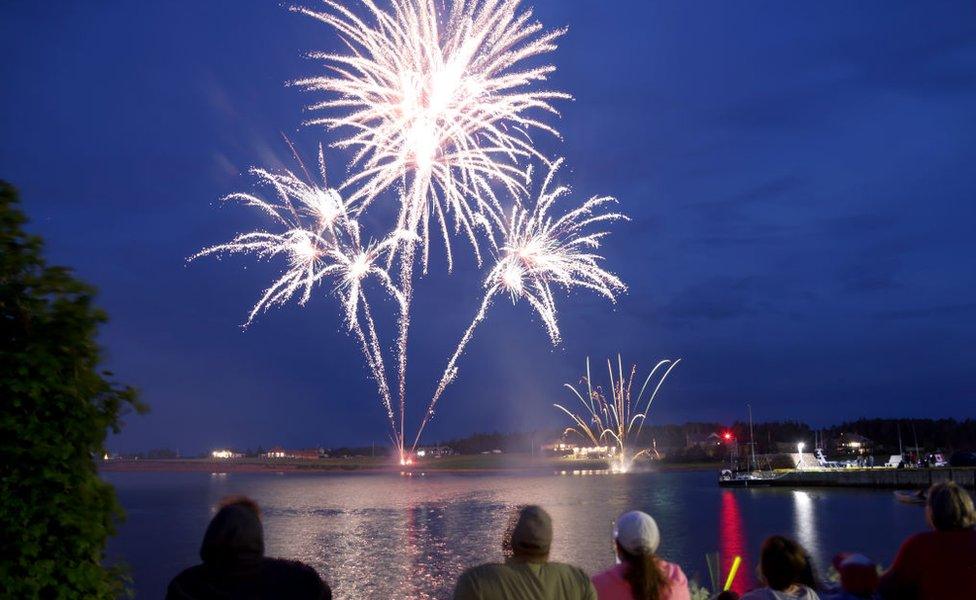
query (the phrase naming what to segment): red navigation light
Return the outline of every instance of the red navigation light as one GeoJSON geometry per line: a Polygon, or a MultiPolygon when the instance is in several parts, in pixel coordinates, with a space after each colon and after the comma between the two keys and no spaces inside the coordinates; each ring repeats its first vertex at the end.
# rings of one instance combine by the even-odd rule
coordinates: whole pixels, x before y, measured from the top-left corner
{"type": "Polygon", "coordinates": [[[731,441],[733,437],[732,433],[730,432],[725,432],[723,438],[727,441],[731,441]]]}

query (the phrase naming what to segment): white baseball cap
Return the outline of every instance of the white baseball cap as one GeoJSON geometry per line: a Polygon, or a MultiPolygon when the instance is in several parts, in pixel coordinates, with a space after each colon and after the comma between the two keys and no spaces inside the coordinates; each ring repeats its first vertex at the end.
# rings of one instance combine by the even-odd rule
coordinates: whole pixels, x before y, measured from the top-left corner
{"type": "Polygon", "coordinates": [[[631,511],[620,516],[616,522],[615,529],[615,539],[626,552],[636,555],[643,555],[655,553],[660,543],[660,532],[654,519],[649,515],[640,511],[631,511]]]}

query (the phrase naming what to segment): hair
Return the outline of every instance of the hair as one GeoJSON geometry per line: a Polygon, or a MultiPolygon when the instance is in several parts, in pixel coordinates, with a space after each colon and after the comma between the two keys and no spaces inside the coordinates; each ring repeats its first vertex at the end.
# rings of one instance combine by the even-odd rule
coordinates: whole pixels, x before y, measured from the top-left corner
{"type": "Polygon", "coordinates": [[[783,536],[776,535],[766,539],[762,545],[760,561],[760,568],[761,574],[767,585],[772,589],[778,591],[786,590],[792,585],[801,584],[811,588],[817,587],[811,559],[802,546],[796,542],[783,536]]]}
{"type": "Polygon", "coordinates": [[[232,495],[221,499],[218,505],[218,510],[231,506],[240,506],[249,510],[255,514],[260,520],[261,514],[260,507],[254,500],[247,496],[241,495],[232,495]]]}
{"type": "Polygon", "coordinates": [[[624,578],[630,586],[632,595],[635,600],[659,600],[667,594],[670,588],[670,583],[662,570],[657,557],[653,552],[645,554],[633,554],[625,550],[618,542],[617,547],[618,554],[624,564],[628,567],[624,574],[624,578]]]}
{"type": "Polygon", "coordinates": [[[933,527],[940,531],[950,531],[972,529],[976,524],[976,510],[972,499],[968,492],[952,481],[948,481],[935,484],[929,489],[927,504],[929,518],[933,527]]]}

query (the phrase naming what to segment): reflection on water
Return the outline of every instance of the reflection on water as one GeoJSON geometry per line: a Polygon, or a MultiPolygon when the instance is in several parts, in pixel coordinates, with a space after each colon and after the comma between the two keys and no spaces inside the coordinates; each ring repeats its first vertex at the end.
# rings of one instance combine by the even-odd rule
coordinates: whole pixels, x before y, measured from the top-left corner
{"type": "Polygon", "coordinates": [[[741,593],[749,589],[752,585],[752,570],[749,559],[749,551],[746,540],[746,531],[739,507],[739,501],[735,492],[725,488],[721,493],[720,528],[720,542],[719,547],[721,571],[720,578],[722,583],[730,570],[735,556],[742,556],[742,561],[732,586],[733,590],[741,593]]]}
{"type": "Polygon", "coordinates": [[[821,550],[815,515],[814,501],[809,491],[803,490],[792,491],[794,507],[794,537],[813,556],[821,556],[821,550]]]}
{"type": "Polygon", "coordinates": [[[197,562],[200,539],[219,499],[230,494],[248,494],[262,506],[268,555],[299,559],[312,565],[329,580],[339,598],[449,598],[456,576],[467,566],[502,558],[502,539],[513,510],[524,504],[541,504],[551,513],[554,524],[553,559],[577,564],[593,574],[614,564],[612,522],[625,510],[642,509],[655,517],[662,532],[661,556],[680,564],[689,576],[707,584],[706,553],[720,551],[724,576],[734,555],[744,556],[735,587],[743,590],[754,581],[755,558],[762,539],[773,532],[794,535],[825,565],[830,553],[856,549],[889,563],[902,537],[922,527],[921,512],[893,502],[890,492],[751,490],[718,489],[713,472],[604,474],[567,471],[563,474],[368,474],[284,474],[108,473],[105,477],[115,485],[129,517],[110,544],[109,555],[129,562],[140,598],[162,598],[168,580],[181,569],[197,562]]]}

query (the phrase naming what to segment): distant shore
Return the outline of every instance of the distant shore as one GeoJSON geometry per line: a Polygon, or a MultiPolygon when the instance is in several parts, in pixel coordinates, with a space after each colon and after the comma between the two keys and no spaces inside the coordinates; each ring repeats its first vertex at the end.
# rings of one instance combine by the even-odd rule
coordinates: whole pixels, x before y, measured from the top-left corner
{"type": "MultiPolygon", "coordinates": [[[[209,473],[308,472],[490,472],[600,471],[610,469],[606,460],[577,460],[554,457],[540,457],[527,454],[493,454],[489,455],[460,455],[426,459],[407,466],[395,465],[390,457],[361,457],[306,459],[241,458],[235,459],[190,458],[180,459],[111,459],[99,462],[99,470],[106,472],[205,472],[209,473]]],[[[721,469],[720,463],[665,464],[651,462],[638,464],[635,471],[672,471],[721,469]]]]}

